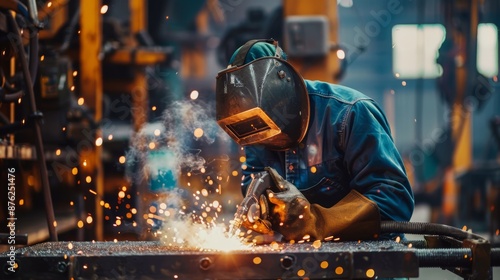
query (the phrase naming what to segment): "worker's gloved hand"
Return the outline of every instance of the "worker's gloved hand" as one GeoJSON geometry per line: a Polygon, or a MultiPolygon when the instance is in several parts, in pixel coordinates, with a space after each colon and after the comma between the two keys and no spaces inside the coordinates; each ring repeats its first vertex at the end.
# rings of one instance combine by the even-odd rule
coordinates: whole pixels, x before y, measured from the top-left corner
{"type": "Polygon", "coordinates": [[[376,204],[362,195],[354,189],[335,205],[329,208],[325,208],[316,204],[311,204],[295,186],[284,179],[272,168],[268,167],[265,169],[269,172],[277,187],[283,191],[277,192],[267,190],[270,206],[270,220],[272,224],[272,229],[282,234],[285,239],[290,240],[321,240],[332,236],[341,240],[349,240],[372,239],[377,237],[380,232],[380,216],[378,208],[376,204]]]}

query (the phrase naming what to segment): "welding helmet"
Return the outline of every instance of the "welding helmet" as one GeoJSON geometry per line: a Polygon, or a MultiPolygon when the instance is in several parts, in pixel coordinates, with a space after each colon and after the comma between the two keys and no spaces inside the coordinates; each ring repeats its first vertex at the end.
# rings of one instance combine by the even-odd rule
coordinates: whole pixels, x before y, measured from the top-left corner
{"type": "Polygon", "coordinates": [[[219,72],[216,78],[216,118],[218,123],[226,133],[238,143],[243,146],[258,144],[274,150],[286,150],[298,145],[306,134],[310,112],[308,95],[303,78],[284,58],[284,54],[275,40],[250,40],[234,53],[229,66],[225,69],[219,72]]]}

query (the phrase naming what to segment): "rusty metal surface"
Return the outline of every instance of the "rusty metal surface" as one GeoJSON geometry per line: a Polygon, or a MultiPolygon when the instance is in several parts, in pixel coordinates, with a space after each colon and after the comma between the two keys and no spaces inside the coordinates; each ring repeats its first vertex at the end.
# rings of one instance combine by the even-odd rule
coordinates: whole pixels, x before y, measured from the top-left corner
{"type": "MultiPolygon", "coordinates": [[[[19,249],[16,252],[17,271],[13,274],[4,273],[1,278],[14,279],[20,277],[24,279],[193,279],[343,279],[362,279],[376,276],[383,277],[417,277],[419,266],[415,250],[404,245],[390,241],[354,242],[325,242],[320,245],[311,243],[295,244],[280,244],[255,246],[248,249],[228,252],[202,250],[194,248],[184,248],[176,246],[166,246],[154,241],[135,241],[131,242],[47,242],[19,249]]],[[[0,258],[1,263],[6,263],[7,258],[4,253],[0,258]]]]}

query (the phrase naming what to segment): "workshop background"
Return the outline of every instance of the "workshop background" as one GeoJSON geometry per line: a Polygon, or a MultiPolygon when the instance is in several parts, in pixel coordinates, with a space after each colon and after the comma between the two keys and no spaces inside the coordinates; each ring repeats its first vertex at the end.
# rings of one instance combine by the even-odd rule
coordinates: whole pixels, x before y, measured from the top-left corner
{"type": "MultiPolygon", "coordinates": [[[[482,234],[494,245],[500,243],[500,143],[499,48],[500,2],[495,0],[378,0],[251,0],[91,0],[30,0],[38,6],[39,32],[33,32],[31,22],[16,18],[23,35],[22,41],[9,35],[13,26],[8,12],[2,8],[0,15],[1,86],[0,91],[0,152],[1,180],[8,183],[8,174],[15,174],[16,233],[27,236],[28,246],[49,240],[70,241],[154,240],[162,226],[169,209],[181,209],[208,221],[229,221],[242,197],[240,189],[241,167],[244,157],[242,151],[215,123],[215,75],[224,68],[236,47],[253,38],[275,38],[305,78],[329,81],[355,88],[376,100],[385,110],[397,147],[403,156],[416,198],[416,211],[412,220],[445,224],[482,234]],[[32,81],[26,79],[26,71],[32,75],[32,81]]],[[[4,187],[1,192],[0,226],[7,229],[7,191],[4,187]]],[[[430,268],[421,279],[455,279],[453,274],[430,268]]]]}

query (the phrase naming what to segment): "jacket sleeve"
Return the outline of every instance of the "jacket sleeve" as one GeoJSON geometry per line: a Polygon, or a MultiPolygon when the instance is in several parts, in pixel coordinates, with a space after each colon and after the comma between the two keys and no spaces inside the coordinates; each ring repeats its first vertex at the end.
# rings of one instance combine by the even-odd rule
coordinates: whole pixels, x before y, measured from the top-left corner
{"type": "Polygon", "coordinates": [[[382,220],[409,221],[414,209],[414,197],[401,157],[392,138],[389,125],[382,110],[371,100],[361,100],[354,104],[344,121],[342,129],[343,133],[340,144],[344,147],[345,157],[344,155],[345,164],[351,177],[350,186],[376,203],[379,208],[382,220]]]}

